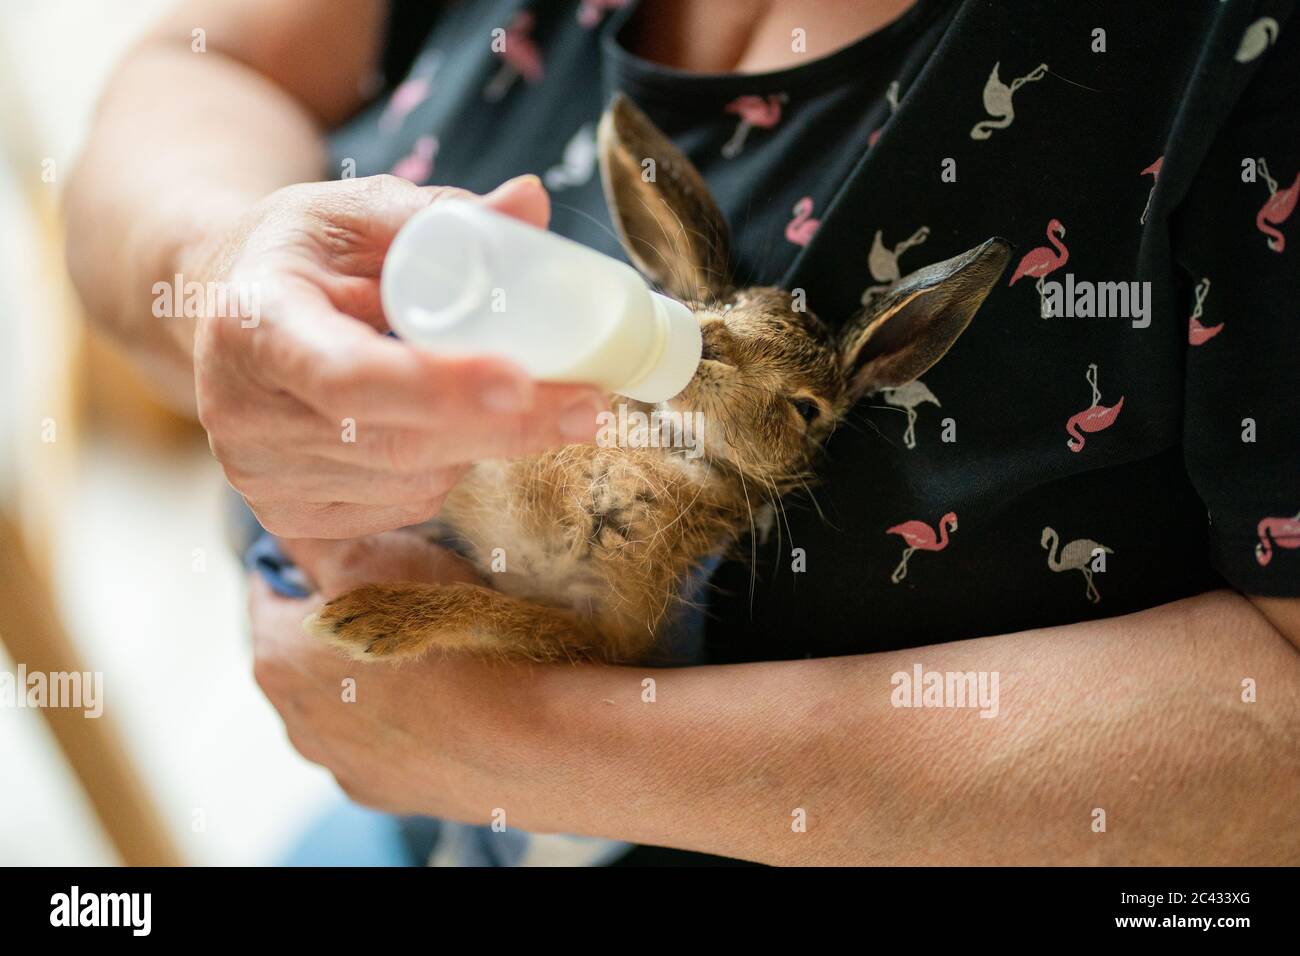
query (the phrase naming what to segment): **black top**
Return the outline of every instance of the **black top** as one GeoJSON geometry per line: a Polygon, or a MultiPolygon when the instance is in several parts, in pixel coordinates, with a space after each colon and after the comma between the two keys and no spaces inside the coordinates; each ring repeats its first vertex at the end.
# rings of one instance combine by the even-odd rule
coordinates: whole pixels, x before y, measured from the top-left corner
{"type": "Polygon", "coordinates": [[[1259,595],[1300,595],[1300,217],[1291,216],[1300,188],[1300,26],[1289,0],[1199,0],[1134,8],[1130,2],[1041,3],[923,0],[886,28],[809,64],[765,74],[704,76],[658,67],[628,53],[619,36],[632,11],[613,1],[459,3],[433,21],[427,3],[396,3],[386,65],[391,89],[332,138],[337,170],[350,157],[359,176],[387,171],[484,192],[517,173],[538,172],[553,193],[555,230],[620,258],[599,186],[592,135],[602,107],[614,90],[626,91],[699,167],[733,228],[738,280],[806,289],[810,308],[834,325],[846,320],[869,288],[1000,235],[1017,245],[1009,271],[950,354],[916,386],[867,399],[833,439],[816,502],[788,502],[786,523],[759,545],[757,568],[728,562],[715,575],[709,650],[716,661],[853,653],[936,643],[1131,612],[1225,585],[1259,595]],[[504,29],[508,56],[492,52],[493,29],[504,29]]]}

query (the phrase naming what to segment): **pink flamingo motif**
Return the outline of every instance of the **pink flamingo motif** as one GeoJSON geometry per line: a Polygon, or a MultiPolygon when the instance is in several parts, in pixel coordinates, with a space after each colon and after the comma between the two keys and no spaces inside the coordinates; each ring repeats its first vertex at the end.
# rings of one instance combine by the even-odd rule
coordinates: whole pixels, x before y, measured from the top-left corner
{"type": "Polygon", "coordinates": [[[395,89],[378,121],[378,125],[381,131],[391,133],[397,131],[410,113],[426,99],[431,91],[433,79],[441,65],[442,56],[439,51],[432,51],[428,54],[422,55],[413,68],[410,76],[395,89]]]}
{"type": "Polygon", "coordinates": [[[1092,405],[1083,411],[1071,416],[1066,425],[1066,432],[1073,437],[1066,443],[1072,452],[1081,452],[1086,441],[1081,432],[1094,433],[1109,428],[1116,420],[1124,404],[1124,396],[1113,406],[1107,407],[1100,405],[1100,394],[1097,383],[1098,369],[1097,364],[1089,364],[1086,378],[1092,388],[1092,405]]]}
{"type": "Polygon", "coordinates": [[[1033,248],[1023,256],[1008,284],[1013,285],[1024,276],[1034,277],[1037,281],[1035,285],[1040,297],[1040,313],[1043,318],[1048,317],[1049,311],[1046,304],[1044,289],[1044,278],[1064,265],[1068,261],[1069,251],[1062,241],[1066,233],[1065,227],[1058,219],[1052,218],[1047,225],[1046,235],[1056,250],[1045,246],[1033,248]]]}
{"type": "Polygon", "coordinates": [[[957,517],[954,512],[949,512],[940,519],[938,534],[924,522],[919,520],[908,521],[887,529],[886,534],[897,534],[902,537],[906,545],[899,564],[891,575],[891,582],[900,583],[906,576],[910,557],[918,550],[943,551],[949,543],[948,533],[957,531],[957,517]]]}
{"type": "Polygon", "coordinates": [[[898,98],[899,90],[899,80],[889,82],[885,95],[886,100],[890,108],[890,112],[884,123],[870,134],[868,140],[868,147],[874,147],[885,126],[897,111],[899,106],[898,98]]]}
{"type": "Polygon", "coordinates": [[[621,8],[626,5],[627,0],[581,0],[577,16],[578,24],[588,29],[595,27],[601,22],[606,12],[621,8]]]}
{"type": "Polygon", "coordinates": [[[434,160],[440,145],[436,136],[426,135],[417,140],[411,153],[397,161],[391,169],[392,174],[408,180],[418,185],[426,182],[432,176],[434,160]]]}
{"type": "Polygon", "coordinates": [[[1197,286],[1195,292],[1196,299],[1193,313],[1189,320],[1189,332],[1188,339],[1191,346],[1198,346],[1208,341],[1220,332],[1224,326],[1223,322],[1211,327],[1204,326],[1200,321],[1203,311],[1203,304],[1210,286],[1210,280],[1206,276],[1197,286]]]}
{"type": "Polygon", "coordinates": [[[1258,543],[1255,547],[1255,555],[1259,566],[1266,566],[1271,562],[1273,555],[1273,545],[1286,549],[1300,549],[1300,511],[1293,517],[1271,517],[1262,519],[1257,526],[1258,543]]]}
{"type": "Polygon", "coordinates": [[[505,62],[484,90],[484,97],[489,101],[497,101],[503,98],[517,78],[522,77],[528,85],[538,82],[543,78],[543,62],[540,49],[529,35],[534,27],[535,17],[530,11],[519,11],[506,29],[500,56],[505,62]]]}
{"type": "Polygon", "coordinates": [[[1140,175],[1151,175],[1153,179],[1153,183],[1149,193],[1147,202],[1143,212],[1140,218],[1140,224],[1145,224],[1150,208],[1156,186],[1162,167],[1164,156],[1162,155],[1150,165],[1141,171],[1140,175]]]}
{"type": "Polygon", "coordinates": [[[785,93],[778,93],[765,98],[757,95],[745,95],[738,97],[727,104],[724,111],[741,117],[733,136],[721,147],[721,154],[726,158],[733,158],[741,152],[750,131],[754,128],[770,129],[780,121],[782,114],[782,105],[789,99],[785,93]]]}
{"type": "Polygon", "coordinates": [[[785,239],[799,246],[806,246],[820,226],[820,220],[811,218],[814,205],[811,197],[805,196],[799,200],[793,208],[794,217],[787,225],[785,229],[785,239]]]}
{"type": "Polygon", "coordinates": [[[1258,164],[1270,192],[1270,197],[1256,215],[1256,227],[1268,237],[1266,241],[1269,249],[1279,253],[1283,252],[1285,247],[1285,236],[1275,226],[1280,225],[1287,221],[1294,210],[1300,197],[1300,172],[1297,173],[1295,182],[1288,188],[1279,191],[1277,181],[1270,176],[1265,159],[1259,158],[1258,164]]]}

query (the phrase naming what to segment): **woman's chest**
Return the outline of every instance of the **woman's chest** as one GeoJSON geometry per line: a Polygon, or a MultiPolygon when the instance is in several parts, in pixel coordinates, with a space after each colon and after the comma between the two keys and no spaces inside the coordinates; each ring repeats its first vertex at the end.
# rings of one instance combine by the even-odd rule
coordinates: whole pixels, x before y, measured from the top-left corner
{"type": "Polygon", "coordinates": [[[630,21],[626,42],[631,52],[653,63],[698,74],[755,74],[796,67],[822,57],[880,29],[912,6],[917,0],[864,0],[854,3],[828,3],[803,0],[731,0],[724,4],[702,0],[642,0],[630,21]]]}
{"type": "Polygon", "coordinates": [[[554,230],[620,257],[599,181],[594,127],[611,90],[626,90],[699,167],[734,233],[736,281],[788,287],[831,324],[844,321],[866,296],[911,272],[999,234],[1017,246],[1011,268],[952,351],[916,384],[870,397],[835,438],[813,496],[788,502],[753,571],[745,564],[722,571],[715,610],[747,637],[812,630],[795,640],[831,651],[881,645],[864,633],[885,625],[892,641],[993,632],[1149,604],[1153,595],[1190,581],[1185,565],[1197,551],[1194,501],[1177,458],[1190,289],[1196,278],[1174,275],[1159,181],[1186,74],[1196,52],[1185,29],[1111,32],[1102,51],[1062,36],[1092,36],[1089,16],[1059,12],[1018,18],[1000,5],[968,4],[880,43],[775,74],[694,79],[664,73],[612,50],[607,9],[582,20],[585,5],[507,3],[491,21],[451,21],[434,34],[405,84],[335,143],[358,156],[357,174],[387,172],[484,191],[514,174],[538,173],[552,194],[554,230]],[[504,24],[500,48],[478,40],[494,21],[504,24]],[[1166,67],[1143,73],[1136,46],[1166,67]]]}

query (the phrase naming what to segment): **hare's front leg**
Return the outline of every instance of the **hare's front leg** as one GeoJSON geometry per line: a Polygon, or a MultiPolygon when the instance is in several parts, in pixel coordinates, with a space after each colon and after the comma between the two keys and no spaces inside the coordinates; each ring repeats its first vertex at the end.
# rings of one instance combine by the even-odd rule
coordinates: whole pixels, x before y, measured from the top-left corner
{"type": "Polygon", "coordinates": [[[542,661],[600,655],[602,642],[594,628],[571,613],[525,602],[479,585],[460,583],[444,585],[398,583],[362,586],[329,602],[303,623],[308,632],[346,651],[352,658],[361,660],[417,658],[432,649],[497,653],[510,657],[542,661]]]}

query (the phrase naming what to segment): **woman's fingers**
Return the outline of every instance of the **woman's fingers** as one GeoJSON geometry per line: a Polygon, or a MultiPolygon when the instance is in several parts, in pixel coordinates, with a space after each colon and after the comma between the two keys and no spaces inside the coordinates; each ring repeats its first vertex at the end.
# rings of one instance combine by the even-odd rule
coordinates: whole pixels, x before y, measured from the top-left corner
{"type": "Polygon", "coordinates": [[[433,499],[421,506],[374,506],[343,503],[320,504],[303,502],[251,499],[245,496],[246,501],[263,528],[275,535],[287,538],[314,537],[336,539],[349,539],[419,524],[434,516],[441,504],[441,499],[433,499]]]}
{"type": "Polygon", "coordinates": [[[403,180],[396,186],[386,185],[361,194],[381,197],[374,220],[356,216],[348,242],[331,249],[321,286],[335,308],[382,332],[390,328],[382,306],[380,280],[383,258],[397,231],[407,218],[427,205],[448,199],[459,199],[483,203],[504,214],[512,216],[539,228],[546,228],[550,215],[550,198],[535,176],[514,178],[483,197],[464,190],[440,186],[415,187],[403,180]],[[391,194],[397,201],[383,203],[382,197],[391,194]]]}
{"type": "Polygon", "coordinates": [[[434,203],[450,199],[473,200],[477,198],[476,194],[463,189],[448,186],[420,187],[402,178],[391,175],[379,175],[356,180],[350,208],[335,220],[341,225],[354,231],[359,237],[371,241],[379,255],[379,263],[395,235],[412,216],[434,203]]]}
{"type": "Polygon", "coordinates": [[[319,288],[305,283],[288,283],[276,300],[274,320],[260,327],[254,358],[258,374],[266,384],[287,391],[332,420],[365,418],[371,425],[425,427],[442,409],[467,411],[476,407],[522,410],[530,406],[534,386],[521,369],[508,362],[489,358],[447,359],[389,337],[338,311],[319,288]]]}
{"type": "Polygon", "coordinates": [[[383,258],[396,233],[414,215],[431,204],[450,199],[484,203],[496,210],[544,229],[549,221],[550,208],[548,195],[537,176],[523,176],[510,180],[483,196],[459,188],[447,186],[417,186],[402,178],[390,175],[378,175],[325,186],[290,187],[316,190],[312,197],[313,213],[330,226],[331,245],[328,249],[339,272],[350,275],[379,276],[383,258]]]}
{"type": "Polygon", "coordinates": [[[280,540],[279,545],[328,600],[362,584],[389,581],[428,583],[479,583],[481,579],[468,564],[450,552],[431,544],[415,533],[402,530],[344,541],[312,539],[280,540]]]}
{"type": "Polygon", "coordinates": [[[265,381],[294,395],[341,429],[353,424],[357,431],[393,428],[425,432],[439,451],[438,464],[457,464],[485,457],[512,457],[559,445],[593,441],[597,428],[596,415],[608,406],[604,395],[597,389],[582,385],[537,384],[512,362],[490,357],[447,357],[377,334],[374,330],[336,311],[318,290],[300,290],[282,304],[293,320],[285,323],[268,323],[258,331],[266,337],[259,351],[259,374],[265,381]]]}
{"type": "Polygon", "coordinates": [[[319,505],[338,504],[408,507],[418,511],[442,500],[463,474],[464,468],[439,468],[400,472],[304,454],[292,459],[292,468],[286,468],[284,455],[265,447],[245,452],[243,467],[232,484],[246,497],[264,504],[274,503],[319,505]]]}
{"type": "Polygon", "coordinates": [[[550,204],[549,195],[536,175],[527,175],[511,179],[484,196],[481,201],[495,210],[543,229],[548,226],[550,217],[550,204]]]}

